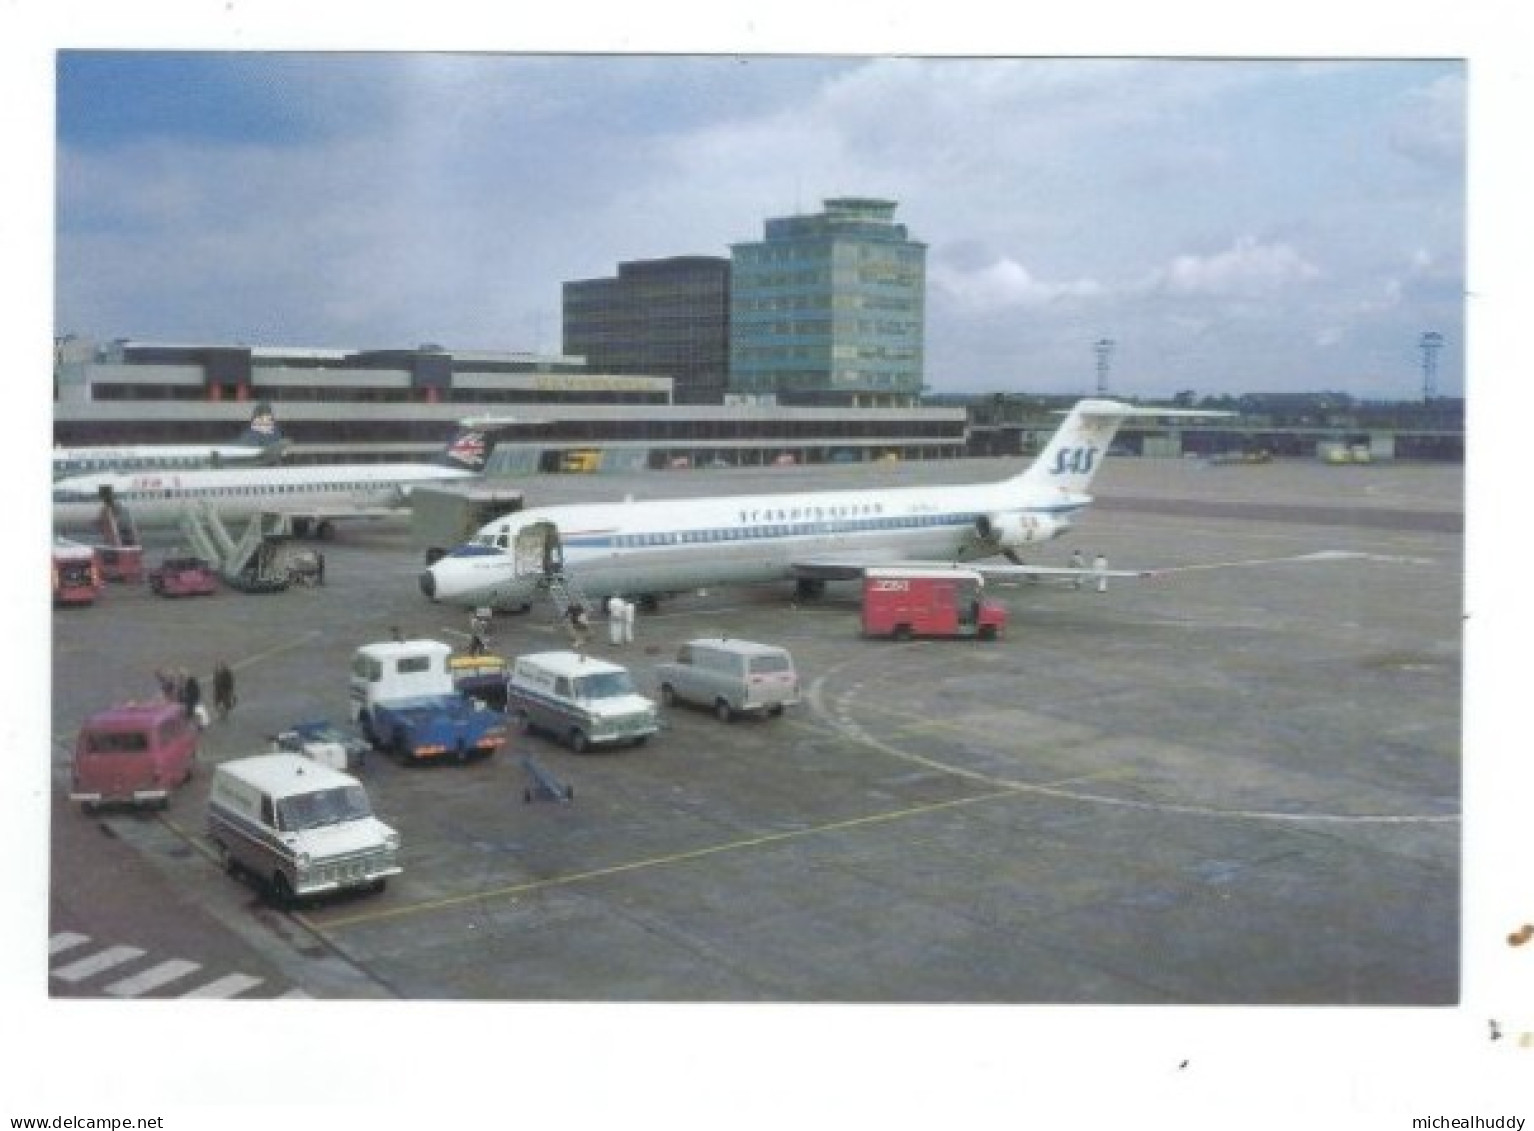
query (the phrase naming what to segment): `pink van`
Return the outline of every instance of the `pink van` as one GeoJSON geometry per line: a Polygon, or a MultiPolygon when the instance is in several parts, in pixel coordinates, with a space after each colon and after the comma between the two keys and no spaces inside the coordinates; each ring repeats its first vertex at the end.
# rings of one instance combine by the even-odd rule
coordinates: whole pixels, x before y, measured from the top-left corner
{"type": "Polygon", "coordinates": [[[167,805],[171,790],[190,779],[197,751],[198,731],[179,704],[162,701],[125,704],[91,715],[81,727],[73,759],[71,800],[78,801],[87,812],[102,804],[118,803],[167,805]]]}

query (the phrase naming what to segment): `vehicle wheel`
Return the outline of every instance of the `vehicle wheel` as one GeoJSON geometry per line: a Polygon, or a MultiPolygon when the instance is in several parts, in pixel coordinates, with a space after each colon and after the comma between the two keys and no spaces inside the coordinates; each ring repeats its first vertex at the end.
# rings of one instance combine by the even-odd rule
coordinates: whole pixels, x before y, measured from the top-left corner
{"type": "Polygon", "coordinates": [[[677,697],[674,688],[668,684],[663,684],[660,689],[662,702],[666,707],[673,707],[677,703],[677,697]]]}
{"type": "Polygon", "coordinates": [[[368,891],[375,894],[383,892],[387,886],[387,877],[380,877],[370,882],[368,886],[368,891]]]}
{"type": "Polygon", "coordinates": [[[979,628],[978,636],[982,640],[990,641],[996,639],[996,628],[990,624],[979,628]]]}
{"type": "Polygon", "coordinates": [[[728,701],[724,699],[718,699],[715,704],[715,713],[717,718],[722,722],[727,724],[732,722],[734,718],[734,712],[728,701]]]}
{"type": "Polygon", "coordinates": [[[636,747],[642,747],[646,745],[649,739],[650,735],[642,735],[634,738],[632,745],[636,747]]]}
{"type": "Polygon", "coordinates": [[[910,626],[906,625],[898,625],[892,633],[894,639],[901,642],[908,641],[912,638],[912,632],[910,626]]]}
{"type": "Polygon", "coordinates": [[[518,710],[511,714],[511,725],[522,735],[532,734],[533,726],[530,717],[526,711],[518,710]]]}
{"type": "Polygon", "coordinates": [[[589,747],[589,740],[585,732],[577,728],[571,731],[569,737],[569,744],[572,750],[577,754],[586,752],[589,747]]]}
{"type": "Polygon", "coordinates": [[[95,801],[81,801],[81,808],[82,814],[89,816],[93,816],[98,812],[98,807],[95,801]]]}
{"type": "Polygon", "coordinates": [[[405,764],[413,761],[406,733],[401,727],[394,731],[391,744],[391,748],[405,764]]]}
{"type": "Polygon", "coordinates": [[[361,734],[370,747],[376,749],[380,748],[377,736],[368,714],[364,713],[359,716],[358,722],[361,734]]]}
{"type": "Polygon", "coordinates": [[[785,710],[784,705],[780,704],[774,704],[768,707],[766,713],[770,717],[776,718],[783,715],[785,710]]]}

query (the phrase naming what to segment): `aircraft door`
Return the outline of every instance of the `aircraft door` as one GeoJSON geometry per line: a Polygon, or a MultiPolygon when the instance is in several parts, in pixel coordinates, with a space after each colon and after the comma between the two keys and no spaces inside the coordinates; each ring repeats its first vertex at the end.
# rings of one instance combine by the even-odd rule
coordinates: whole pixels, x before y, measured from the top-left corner
{"type": "Polygon", "coordinates": [[[553,576],[563,573],[563,561],[562,548],[557,527],[551,522],[542,521],[529,524],[521,528],[514,537],[512,552],[516,576],[553,576]]]}

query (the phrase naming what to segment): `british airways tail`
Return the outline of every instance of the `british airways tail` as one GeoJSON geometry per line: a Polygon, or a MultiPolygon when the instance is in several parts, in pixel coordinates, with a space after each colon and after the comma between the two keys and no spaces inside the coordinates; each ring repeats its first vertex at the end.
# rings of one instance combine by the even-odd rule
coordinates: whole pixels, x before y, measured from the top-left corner
{"type": "Polygon", "coordinates": [[[447,468],[481,474],[485,471],[494,446],[493,435],[484,428],[466,423],[457,432],[442,451],[434,458],[433,463],[447,468]]]}
{"type": "Polygon", "coordinates": [[[277,424],[276,417],[269,403],[259,402],[254,409],[248,426],[235,442],[238,446],[257,449],[261,452],[259,463],[278,463],[289,444],[282,436],[277,424]]]}

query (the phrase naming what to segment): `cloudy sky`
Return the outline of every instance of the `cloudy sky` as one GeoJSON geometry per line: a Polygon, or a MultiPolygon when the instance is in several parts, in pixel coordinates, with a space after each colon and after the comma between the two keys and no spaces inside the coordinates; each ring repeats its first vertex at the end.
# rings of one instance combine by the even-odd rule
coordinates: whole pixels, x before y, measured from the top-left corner
{"type": "Polygon", "coordinates": [[[349,347],[411,346],[428,341],[459,349],[559,350],[561,282],[613,273],[619,260],[728,252],[732,243],[760,239],[765,218],[819,210],[825,197],[868,194],[898,201],[897,216],[928,249],[927,382],[935,391],[1084,391],[1096,383],[1095,341],[1113,339],[1110,386],[1133,395],[1331,388],[1366,397],[1416,397],[1422,389],[1422,333],[1444,334],[1437,385],[1446,396],[1463,392],[1466,187],[1466,66],[1461,62],[1124,59],[259,53],[66,50],[57,55],[56,330],[91,337],[349,347]]]}

